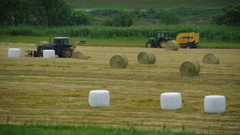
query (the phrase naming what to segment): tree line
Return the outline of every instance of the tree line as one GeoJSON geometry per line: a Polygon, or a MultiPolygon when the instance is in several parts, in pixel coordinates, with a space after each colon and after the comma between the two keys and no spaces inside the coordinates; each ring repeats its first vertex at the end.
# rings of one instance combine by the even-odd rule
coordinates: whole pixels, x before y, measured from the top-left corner
{"type": "MultiPolygon", "coordinates": [[[[66,3],[64,0],[10,0],[8,1],[4,0],[0,0],[0,14],[1,12],[0,21],[0,25],[9,26],[27,25],[38,26],[67,26],[86,25],[91,24],[90,17],[104,16],[108,16],[100,20],[99,25],[109,26],[124,27],[128,27],[134,25],[134,21],[138,21],[142,19],[155,19],[159,20],[163,24],[180,24],[180,17],[186,17],[186,14],[195,15],[194,9],[184,7],[180,7],[182,12],[176,11],[172,12],[169,10],[164,10],[162,9],[156,10],[152,7],[146,11],[142,11],[137,7],[133,11],[123,9],[119,10],[106,10],[106,12],[102,12],[102,14],[100,10],[91,11],[90,14],[86,12],[78,11],[74,10],[74,8],[66,3]]],[[[230,5],[223,8],[223,14],[216,16],[212,17],[212,23],[220,25],[229,25],[240,26],[240,5],[230,5]]]]}
{"type": "Polygon", "coordinates": [[[11,26],[22,25],[47,26],[65,26],[74,25],[89,24],[90,22],[88,17],[80,11],[75,11],[74,8],[69,5],[63,0],[7,0],[9,1],[4,0],[0,0],[0,14],[1,12],[0,21],[0,25],[9,25],[11,26]]]}
{"type": "Polygon", "coordinates": [[[222,15],[217,16],[213,18],[213,22],[216,24],[220,25],[224,24],[227,25],[240,26],[240,4],[236,5],[230,5],[223,8],[224,14],[222,15]]]}

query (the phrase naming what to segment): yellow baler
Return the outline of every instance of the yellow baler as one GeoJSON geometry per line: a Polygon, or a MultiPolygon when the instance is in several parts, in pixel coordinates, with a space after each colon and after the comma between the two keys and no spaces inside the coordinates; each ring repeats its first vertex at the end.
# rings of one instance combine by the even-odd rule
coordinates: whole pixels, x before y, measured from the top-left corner
{"type": "Polygon", "coordinates": [[[180,44],[182,48],[197,48],[197,44],[199,43],[199,36],[200,36],[199,32],[190,32],[186,33],[179,33],[176,38],[176,41],[180,44]]]}

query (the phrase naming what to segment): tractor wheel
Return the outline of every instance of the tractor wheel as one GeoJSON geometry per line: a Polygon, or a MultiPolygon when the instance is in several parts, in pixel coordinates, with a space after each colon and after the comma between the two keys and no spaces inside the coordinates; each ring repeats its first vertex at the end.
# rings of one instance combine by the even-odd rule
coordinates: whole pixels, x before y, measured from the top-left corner
{"type": "Polygon", "coordinates": [[[192,43],[192,48],[197,48],[197,46],[194,40],[192,43]]]}
{"type": "Polygon", "coordinates": [[[62,50],[61,55],[59,56],[63,57],[68,58],[72,56],[72,50],[68,47],[64,47],[62,50]]]}
{"type": "Polygon", "coordinates": [[[146,44],[146,48],[151,48],[152,47],[152,43],[151,42],[147,42],[146,44]]]}
{"type": "Polygon", "coordinates": [[[163,39],[159,41],[159,47],[161,48],[165,48],[167,41],[166,39],[163,39]]]}

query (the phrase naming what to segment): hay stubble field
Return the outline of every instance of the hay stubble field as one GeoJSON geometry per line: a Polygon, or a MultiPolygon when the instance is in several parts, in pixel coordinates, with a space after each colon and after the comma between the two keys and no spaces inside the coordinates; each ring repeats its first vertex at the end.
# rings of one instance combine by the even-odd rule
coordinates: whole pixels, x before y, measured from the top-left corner
{"type": "Polygon", "coordinates": [[[57,124],[78,126],[87,125],[94,125],[104,127],[120,127],[127,128],[130,126],[147,130],[159,130],[165,124],[174,131],[181,131],[184,124],[189,131],[195,131],[199,133],[224,134],[240,134],[240,79],[240,49],[180,49],[177,51],[166,51],[165,49],[137,47],[111,47],[89,46],[78,46],[77,50],[85,53],[92,57],[87,60],[83,60],[67,58],[35,58],[23,57],[25,49],[35,49],[35,44],[11,43],[0,43],[0,123],[19,124],[34,124],[53,125],[57,124]],[[227,108],[225,113],[216,113],[212,114],[204,112],[203,100],[205,95],[224,95],[226,98],[227,108]],[[160,107],[160,94],[164,92],[180,92],[182,96],[182,108],[179,110],[162,110],[160,107]],[[90,90],[109,90],[111,98],[109,107],[94,108],[89,106],[88,101],[88,95],[90,90]],[[199,75],[195,77],[181,77],[179,71],[179,66],[188,59],[194,59],[198,61],[201,67],[199,75]],[[124,54],[128,59],[128,64],[127,68],[121,69],[112,69],[109,64],[109,60],[116,54],[124,54]],[[138,53],[151,50],[156,56],[156,63],[152,65],[138,64],[137,59],[138,53]],[[220,63],[219,65],[212,65],[202,64],[202,57],[208,53],[212,53],[218,56],[220,63]],[[20,58],[8,58],[8,48],[20,48],[22,53],[20,58]]]}

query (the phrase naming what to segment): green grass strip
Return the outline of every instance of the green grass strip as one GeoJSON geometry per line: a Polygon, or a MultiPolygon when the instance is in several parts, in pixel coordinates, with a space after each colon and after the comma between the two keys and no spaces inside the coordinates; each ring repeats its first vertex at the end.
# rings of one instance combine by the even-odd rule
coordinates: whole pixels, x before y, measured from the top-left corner
{"type": "MultiPolygon", "coordinates": [[[[100,38],[80,37],[69,37],[69,42],[70,44],[76,41],[82,40],[86,40],[86,43],[84,44],[80,44],[80,46],[104,46],[123,47],[145,47],[146,43],[148,40],[148,38],[129,37],[125,37],[117,38],[118,37],[106,39],[100,38]]],[[[54,37],[43,36],[41,37],[31,36],[14,36],[4,35],[6,36],[0,35],[0,42],[20,43],[31,43],[35,44],[40,41],[49,41],[49,37],[52,44],[54,37]]],[[[208,40],[202,39],[199,44],[199,48],[208,48],[235,49],[240,49],[240,45],[239,43],[225,42],[220,42],[216,41],[216,42],[208,40]]]]}
{"type": "Polygon", "coordinates": [[[169,128],[165,125],[158,131],[149,131],[136,129],[132,126],[129,126],[128,129],[122,128],[104,128],[92,126],[88,127],[84,125],[80,127],[68,126],[64,126],[60,125],[52,126],[53,125],[45,126],[38,125],[36,126],[23,124],[25,125],[18,125],[0,124],[0,135],[71,135],[82,135],[80,134],[87,135],[196,135],[196,133],[183,130],[184,131],[178,132],[174,132],[169,128]]]}

